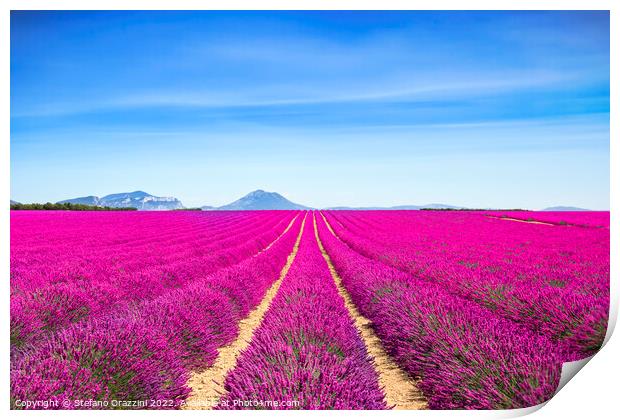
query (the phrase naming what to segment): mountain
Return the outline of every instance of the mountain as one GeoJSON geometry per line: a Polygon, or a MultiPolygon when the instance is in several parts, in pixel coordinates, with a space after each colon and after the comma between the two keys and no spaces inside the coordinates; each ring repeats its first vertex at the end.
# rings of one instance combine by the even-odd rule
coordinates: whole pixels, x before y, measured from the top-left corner
{"type": "Polygon", "coordinates": [[[542,210],[543,211],[590,211],[587,209],[582,208],[567,206],[556,206],[552,207],[549,207],[542,210]]]}
{"type": "MultiPolygon", "coordinates": [[[[206,206],[200,208],[207,211],[212,210],[299,210],[310,209],[310,207],[292,202],[276,192],[267,192],[263,190],[257,190],[250,193],[236,201],[220,207],[206,206]]],[[[442,209],[460,209],[464,208],[445,204],[432,203],[425,205],[404,205],[389,207],[379,207],[375,206],[363,207],[351,207],[343,206],[326,208],[329,210],[419,210],[423,208],[442,209]]]]}
{"type": "Polygon", "coordinates": [[[100,198],[96,196],[89,196],[59,201],[58,204],[66,203],[113,207],[113,208],[126,207],[132,207],[141,210],[172,210],[184,208],[181,202],[177,199],[173,197],[157,197],[142,191],[134,191],[134,192],[110,194],[100,198]]]}
{"type": "Polygon", "coordinates": [[[291,202],[281,195],[275,192],[268,192],[261,190],[256,190],[233,202],[226,205],[215,208],[210,208],[213,210],[300,210],[309,209],[309,207],[291,202]]]}
{"type": "Polygon", "coordinates": [[[19,202],[12,200],[10,200],[10,203],[11,205],[20,204],[19,202]]]}
{"type": "Polygon", "coordinates": [[[177,198],[171,197],[157,197],[142,191],[136,191],[129,193],[122,193],[112,194],[105,196],[100,199],[100,205],[111,207],[134,207],[140,210],[169,210],[182,209],[183,207],[182,203],[177,198]]]}
{"type": "Polygon", "coordinates": [[[75,204],[79,204],[95,206],[100,206],[100,198],[95,196],[87,196],[83,197],[78,197],[78,198],[63,200],[56,203],[58,204],[62,204],[66,203],[75,204]]]}

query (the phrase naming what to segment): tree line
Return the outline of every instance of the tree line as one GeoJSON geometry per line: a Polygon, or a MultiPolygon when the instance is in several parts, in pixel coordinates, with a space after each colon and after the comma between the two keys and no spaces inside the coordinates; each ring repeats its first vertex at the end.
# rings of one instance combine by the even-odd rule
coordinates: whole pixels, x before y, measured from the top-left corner
{"type": "Polygon", "coordinates": [[[82,204],[64,203],[54,203],[48,202],[43,204],[39,203],[24,204],[20,203],[11,203],[10,208],[12,210],[61,210],[84,211],[135,211],[138,209],[133,207],[121,207],[95,206],[82,204]]]}

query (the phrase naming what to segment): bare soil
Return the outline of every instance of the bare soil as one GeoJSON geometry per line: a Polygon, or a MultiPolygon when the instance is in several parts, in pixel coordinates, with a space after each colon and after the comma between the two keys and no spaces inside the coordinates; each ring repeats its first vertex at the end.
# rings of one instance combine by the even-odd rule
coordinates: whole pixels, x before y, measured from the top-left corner
{"type": "Polygon", "coordinates": [[[512,221],[525,223],[536,224],[542,225],[555,226],[554,224],[545,222],[535,221],[531,221],[513,218],[504,217],[488,216],[491,218],[502,220],[512,221]]]}

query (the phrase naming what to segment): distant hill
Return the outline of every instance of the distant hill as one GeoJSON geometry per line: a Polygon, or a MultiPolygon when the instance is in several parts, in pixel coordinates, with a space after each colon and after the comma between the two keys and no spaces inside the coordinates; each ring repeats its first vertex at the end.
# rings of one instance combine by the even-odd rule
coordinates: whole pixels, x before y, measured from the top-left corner
{"type": "Polygon", "coordinates": [[[84,197],[78,197],[78,198],[63,200],[56,203],[59,204],[63,204],[67,203],[74,204],[79,204],[93,206],[100,206],[100,198],[95,196],[88,196],[84,197]]]}
{"type": "Polygon", "coordinates": [[[12,200],[10,200],[10,204],[13,205],[20,204],[19,202],[12,200]]]}
{"type": "Polygon", "coordinates": [[[233,202],[226,205],[214,208],[209,206],[204,206],[203,209],[208,210],[302,210],[309,209],[309,207],[291,202],[280,194],[275,192],[267,192],[263,190],[256,190],[233,202]]]}
{"type": "MultiPolygon", "coordinates": [[[[256,190],[233,202],[223,206],[218,207],[210,206],[202,206],[201,209],[206,211],[215,210],[300,210],[311,209],[311,207],[291,202],[279,193],[275,192],[267,192],[263,190],[256,190]]],[[[327,208],[327,210],[419,210],[424,208],[435,209],[463,209],[460,207],[446,204],[432,203],[424,205],[403,205],[388,207],[373,206],[363,207],[358,207],[340,206],[327,208]]]]}
{"type": "Polygon", "coordinates": [[[459,207],[451,205],[446,204],[434,203],[423,205],[403,205],[387,207],[345,207],[347,206],[331,207],[327,208],[327,210],[409,210],[432,209],[463,209],[463,207],[459,207]]]}
{"type": "Polygon", "coordinates": [[[590,210],[582,208],[567,206],[556,206],[552,207],[549,207],[542,210],[543,211],[590,211],[590,210]]]}
{"type": "Polygon", "coordinates": [[[100,198],[96,196],[91,196],[81,197],[59,201],[58,204],[68,203],[117,208],[126,207],[133,207],[139,210],[174,210],[184,208],[181,202],[177,198],[171,197],[160,197],[154,196],[143,191],[135,191],[133,192],[111,194],[100,198]]]}

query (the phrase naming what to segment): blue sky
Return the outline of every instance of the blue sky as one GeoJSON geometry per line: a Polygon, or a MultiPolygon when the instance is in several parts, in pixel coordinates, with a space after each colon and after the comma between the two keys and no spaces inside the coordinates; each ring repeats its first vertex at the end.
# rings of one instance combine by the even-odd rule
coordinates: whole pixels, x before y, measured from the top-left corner
{"type": "Polygon", "coordinates": [[[540,208],[558,204],[598,209],[609,209],[609,14],[605,12],[11,12],[11,198],[20,202],[55,201],[71,197],[137,190],[178,197],[187,206],[225,204],[256,188],[279,192],[294,201],[313,206],[423,204],[437,202],[467,206],[540,208]]]}

